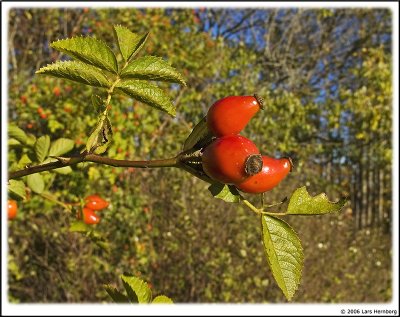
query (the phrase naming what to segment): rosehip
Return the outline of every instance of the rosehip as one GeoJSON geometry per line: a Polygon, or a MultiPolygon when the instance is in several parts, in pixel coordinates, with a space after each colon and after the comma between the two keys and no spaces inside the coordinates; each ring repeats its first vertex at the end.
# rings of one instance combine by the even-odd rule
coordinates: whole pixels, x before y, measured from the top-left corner
{"type": "Polygon", "coordinates": [[[60,97],[61,92],[60,88],[56,86],[55,88],[54,86],[53,93],[54,95],[58,97],[59,95],[60,97]]]}
{"type": "Polygon", "coordinates": [[[17,202],[14,200],[8,200],[8,219],[10,220],[14,219],[17,215],[17,202]]]}
{"type": "Polygon", "coordinates": [[[216,136],[235,135],[240,133],[244,128],[252,117],[263,107],[261,98],[256,95],[252,96],[229,96],[219,100],[212,105],[208,111],[206,120],[209,130],[216,136]]]}
{"type": "Polygon", "coordinates": [[[89,208],[93,210],[101,210],[108,207],[109,203],[99,196],[97,195],[90,195],[85,198],[86,203],[84,207],[89,208]]]}
{"type": "Polygon", "coordinates": [[[83,208],[83,220],[86,224],[90,225],[94,224],[98,224],[100,222],[100,218],[99,216],[95,214],[93,210],[89,208],[83,208]]]}
{"type": "Polygon", "coordinates": [[[238,189],[244,192],[249,193],[260,193],[268,191],[272,189],[278,185],[287,175],[291,171],[292,167],[292,163],[289,158],[285,158],[277,159],[266,156],[262,156],[263,164],[262,170],[258,173],[248,178],[244,181],[240,183],[235,185],[238,189]]]}
{"type": "Polygon", "coordinates": [[[253,175],[261,170],[261,156],[258,149],[254,143],[245,137],[238,135],[231,135],[218,138],[205,148],[202,157],[203,168],[206,174],[213,179],[223,183],[230,184],[238,183],[244,181],[249,175],[253,175]],[[257,161],[258,159],[259,165],[254,171],[253,163],[257,161]]]}

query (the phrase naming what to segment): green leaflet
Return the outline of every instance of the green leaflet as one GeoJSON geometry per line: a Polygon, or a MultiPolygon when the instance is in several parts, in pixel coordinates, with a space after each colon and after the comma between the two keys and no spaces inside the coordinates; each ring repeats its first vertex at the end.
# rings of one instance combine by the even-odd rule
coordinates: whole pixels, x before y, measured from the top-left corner
{"type": "Polygon", "coordinates": [[[294,230],[284,221],[275,217],[266,215],[261,217],[262,225],[262,231],[264,248],[266,252],[267,259],[273,275],[278,285],[281,289],[287,299],[290,301],[298,287],[301,277],[304,259],[301,242],[294,230]]]}
{"type": "Polygon", "coordinates": [[[24,131],[15,125],[14,124],[10,124],[8,127],[8,135],[10,139],[12,138],[26,145],[28,137],[24,131]]]}
{"type": "Polygon", "coordinates": [[[132,78],[163,81],[179,83],[185,86],[187,86],[181,74],[167,62],[160,57],[152,56],[145,56],[131,61],[126,68],[122,70],[121,74],[121,78],[132,78]]]}
{"type": "Polygon", "coordinates": [[[309,195],[305,186],[303,186],[295,191],[290,199],[286,214],[309,215],[315,215],[339,212],[347,201],[345,198],[335,203],[329,201],[325,193],[322,193],[318,195],[313,197],[309,195]]]}
{"type": "Polygon", "coordinates": [[[129,300],[132,302],[144,303],[148,303],[151,301],[152,295],[151,291],[147,283],[138,278],[134,276],[129,276],[124,274],[120,276],[123,282],[123,284],[128,295],[129,300]]]}
{"type": "Polygon", "coordinates": [[[116,303],[129,303],[129,301],[128,297],[123,294],[114,287],[110,285],[107,284],[103,285],[103,286],[108,294],[113,300],[116,303]]]}
{"type": "Polygon", "coordinates": [[[232,185],[228,185],[220,183],[214,183],[208,187],[208,189],[215,198],[218,198],[226,202],[235,203],[239,202],[240,200],[240,195],[236,188],[232,185]]]}
{"type": "Polygon", "coordinates": [[[68,39],[59,40],[50,44],[51,47],[60,51],[87,64],[90,64],[97,67],[114,73],[118,73],[118,66],[116,58],[114,54],[107,44],[102,41],[92,37],[76,37],[68,39]]]}
{"type": "Polygon", "coordinates": [[[90,226],[86,224],[81,220],[76,220],[71,223],[69,228],[69,232],[86,232],[91,231],[91,230],[90,226]]]}
{"type": "Polygon", "coordinates": [[[26,197],[25,185],[23,181],[10,179],[12,180],[9,180],[8,189],[10,196],[11,196],[17,200],[24,200],[26,197]]]}
{"type": "Polygon", "coordinates": [[[41,174],[37,173],[35,174],[31,174],[27,176],[27,184],[31,189],[34,192],[39,194],[43,192],[45,186],[43,178],[41,174]]]}
{"type": "Polygon", "coordinates": [[[52,142],[51,146],[49,150],[49,156],[58,156],[66,153],[72,150],[74,146],[74,141],[70,139],[66,138],[60,138],[52,142]]]}
{"type": "Polygon", "coordinates": [[[197,123],[190,134],[187,138],[184,143],[183,150],[184,151],[194,148],[195,149],[199,149],[201,148],[211,140],[213,136],[212,135],[208,128],[205,116],[201,121],[197,123]]]}
{"type": "Polygon", "coordinates": [[[103,109],[106,101],[102,99],[99,95],[93,94],[92,94],[91,98],[92,104],[94,108],[98,114],[102,113],[105,109],[103,109]]]}
{"type": "Polygon", "coordinates": [[[59,61],[41,68],[35,73],[39,74],[43,74],[50,75],[55,77],[62,78],[81,83],[92,86],[98,87],[102,87],[106,88],[110,87],[110,83],[104,74],[98,69],[94,67],[80,62],[74,61],[59,61]]]}
{"type": "Polygon", "coordinates": [[[131,58],[138,53],[143,46],[147,39],[149,33],[142,35],[137,34],[132,32],[125,27],[118,25],[114,25],[114,34],[117,40],[118,46],[121,53],[125,61],[127,61],[131,58]]]}
{"type": "Polygon", "coordinates": [[[94,130],[90,135],[86,144],[86,150],[90,153],[101,154],[105,152],[110,144],[112,140],[112,132],[111,123],[108,117],[104,115],[101,115],[94,130]]]}
{"type": "Polygon", "coordinates": [[[35,153],[37,160],[39,163],[43,162],[47,155],[48,155],[50,144],[50,139],[49,135],[43,135],[36,140],[36,142],[34,146],[35,153]]]}
{"type": "Polygon", "coordinates": [[[126,80],[118,83],[115,87],[129,96],[150,106],[155,108],[166,112],[172,116],[175,116],[176,112],[176,109],[167,95],[158,87],[152,84],[145,81],[137,80],[126,80]]]}
{"type": "Polygon", "coordinates": [[[160,295],[156,297],[155,297],[152,302],[154,304],[173,304],[173,301],[168,297],[164,295],[160,295]]]}

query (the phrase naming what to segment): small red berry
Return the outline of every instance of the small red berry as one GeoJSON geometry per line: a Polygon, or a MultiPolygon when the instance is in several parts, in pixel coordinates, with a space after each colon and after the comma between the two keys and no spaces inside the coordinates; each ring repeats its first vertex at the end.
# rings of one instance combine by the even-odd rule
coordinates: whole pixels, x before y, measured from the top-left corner
{"type": "Polygon", "coordinates": [[[267,156],[263,156],[263,166],[261,171],[255,175],[251,176],[241,183],[235,185],[238,189],[244,192],[249,193],[260,193],[268,191],[272,189],[278,185],[288,174],[292,168],[292,161],[288,158],[283,158],[277,159],[267,156]]]}
{"type": "Polygon", "coordinates": [[[17,202],[14,200],[8,200],[8,219],[10,220],[14,219],[17,215],[17,202]]]}
{"type": "Polygon", "coordinates": [[[60,97],[61,92],[60,88],[56,86],[55,88],[54,86],[53,93],[54,95],[58,97],[59,95],[60,97]]]}
{"type": "Polygon", "coordinates": [[[240,133],[244,128],[252,117],[263,107],[262,103],[262,99],[256,95],[254,96],[229,96],[219,100],[212,105],[208,111],[207,116],[207,124],[210,131],[216,136],[235,135],[240,133]]]}
{"type": "Polygon", "coordinates": [[[83,220],[86,224],[90,225],[94,224],[98,224],[100,221],[100,216],[96,215],[92,209],[88,208],[83,208],[83,220]]]}
{"type": "Polygon", "coordinates": [[[27,102],[27,97],[24,95],[23,94],[20,98],[21,102],[24,104],[28,103],[27,102]]]}
{"type": "MultiPolygon", "coordinates": [[[[202,157],[203,168],[206,174],[213,179],[226,184],[234,184],[244,181],[251,173],[246,169],[247,165],[247,160],[251,157],[261,156],[258,149],[254,143],[245,137],[238,135],[231,135],[219,138],[215,140],[208,146],[204,150],[202,157]]],[[[261,166],[257,171],[258,172],[260,170],[261,166]]]]}
{"type": "Polygon", "coordinates": [[[85,206],[87,208],[98,211],[108,207],[109,203],[98,195],[90,195],[85,198],[86,203],[85,206]]]}

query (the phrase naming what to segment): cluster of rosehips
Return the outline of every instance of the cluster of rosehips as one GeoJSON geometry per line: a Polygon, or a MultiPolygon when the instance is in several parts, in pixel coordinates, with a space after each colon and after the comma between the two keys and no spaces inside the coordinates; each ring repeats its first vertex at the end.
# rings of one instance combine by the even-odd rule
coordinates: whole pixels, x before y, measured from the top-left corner
{"type": "Polygon", "coordinates": [[[85,223],[89,225],[98,224],[102,218],[93,211],[99,211],[108,207],[109,203],[98,195],[90,195],[85,198],[85,204],[83,208],[82,212],[77,214],[78,219],[82,218],[84,222],[85,223]]]}
{"type": "Polygon", "coordinates": [[[256,145],[250,140],[240,135],[239,134],[251,119],[259,110],[263,108],[263,100],[256,95],[252,96],[230,96],[219,100],[212,105],[208,111],[206,119],[209,131],[217,138],[203,150],[202,161],[204,172],[211,178],[222,183],[229,184],[234,184],[239,190],[249,193],[260,193],[268,191],[275,187],[285,178],[292,168],[292,163],[290,158],[283,158],[277,159],[265,155],[261,155],[256,145]]]}

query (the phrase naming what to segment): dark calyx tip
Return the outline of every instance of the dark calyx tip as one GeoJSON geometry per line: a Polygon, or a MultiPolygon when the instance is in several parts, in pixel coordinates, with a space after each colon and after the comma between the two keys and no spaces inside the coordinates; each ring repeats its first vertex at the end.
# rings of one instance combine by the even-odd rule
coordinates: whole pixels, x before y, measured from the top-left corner
{"type": "Polygon", "coordinates": [[[258,103],[260,107],[260,109],[264,110],[264,99],[257,94],[254,94],[254,96],[258,103]]]}
{"type": "Polygon", "coordinates": [[[290,166],[290,171],[288,172],[292,172],[294,168],[294,166],[292,158],[288,156],[283,156],[285,157],[281,157],[286,159],[289,160],[290,166]]]}
{"type": "Polygon", "coordinates": [[[262,156],[259,154],[252,154],[247,157],[245,164],[245,171],[248,176],[250,176],[254,175],[258,173],[262,170],[263,164],[262,156]]]}

